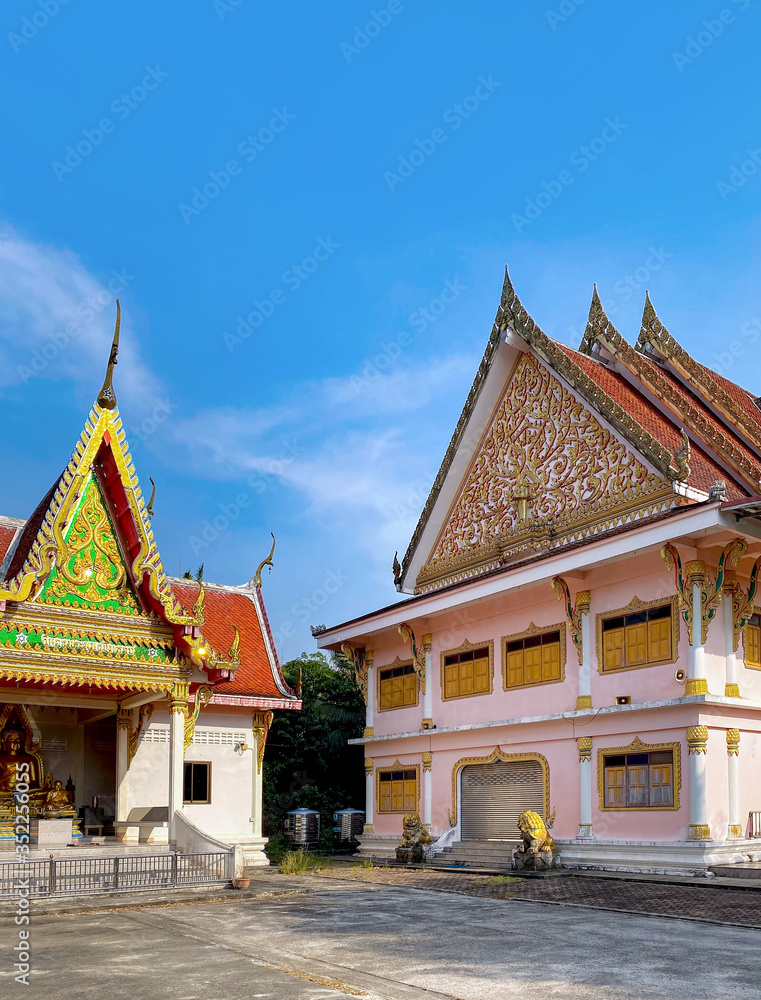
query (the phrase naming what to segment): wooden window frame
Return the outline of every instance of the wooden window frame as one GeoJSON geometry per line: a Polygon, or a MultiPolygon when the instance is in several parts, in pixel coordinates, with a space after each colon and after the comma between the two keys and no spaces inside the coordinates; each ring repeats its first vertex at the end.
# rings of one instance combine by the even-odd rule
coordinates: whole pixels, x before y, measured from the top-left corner
{"type": "Polygon", "coordinates": [[[419,814],[420,802],[420,763],[402,763],[397,759],[393,764],[377,766],[375,770],[376,810],[379,815],[404,815],[411,812],[419,814]],[[395,771],[415,771],[415,809],[381,809],[381,774],[395,771]]]}
{"type": "Polygon", "coordinates": [[[376,677],[376,692],[375,707],[377,711],[381,712],[398,711],[413,708],[419,705],[420,699],[420,686],[419,679],[414,670],[414,664],[413,659],[401,660],[398,656],[393,662],[382,666],[375,667],[376,677]],[[386,708],[381,708],[381,672],[388,670],[395,669],[400,667],[404,668],[409,667],[413,667],[413,674],[415,677],[415,701],[409,704],[400,706],[393,706],[386,708]]]}
{"type": "Polygon", "coordinates": [[[678,595],[672,595],[645,602],[635,596],[626,607],[603,612],[596,615],[596,649],[598,674],[609,675],[630,670],[645,669],[675,663],[678,659],[678,649],[680,638],[680,624],[681,616],[678,610],[678,595]],[[603,622],[611,619],[650,610],[669,605],[671,609],[671,652],[669,657],[656,661],[635,664],[605,669],[604,662],[603,622]]]}
{"type": "Polygon", "coordinates": [[[501,637],[502,673],[502,685],[504,691],[513,691],[537,687],[542,687],[549,684],[564,683],[566,672],[567,645],[566,638],[566,623],[562,622],[546,626],[536,626],[532,621],[527,629],[519,633],[501,637]],[[515,685],[508,685],[508,658],[507,647],[509,643],[548,634],[559,632],[559,653],[560,677],[549,680],[543,680],[515,685]]]}
{"type": "Polygon", "coordinates": [[[621,747],[606,747],[597,749],[599,807],[601,812],[621,812],[625,813],[641,811],[650,812],[679,811],[680,805],[681,775],[681,745],[678,741],[656,744],[646,744],[636,736],[631,744],[621,747]],[[672,792],[672,805],[630,806],[606,806],[605,801],[605,758],[630,754],[652,754],[667,751],[673,751],[672,792]]]}
{"type": "MultiPolygon", "coordinates": [[[[183,805],[198,805],[211,804],[212,782],[212,761],[191,761],[185,760],[183,763],[183,805]],[[184,780],[185,768],[189,766],[196,766],[201,764],[207,768],[207,798],[204,800],[196,800],[192,799],[186,800],[184,797],[184,780]]],[[[192,793],[192,777],[191,779],[191,795],[192,793]]]]}
{"type": "MultiPolygon", "coordinates": [[[[756,663],[747,659],[748,648],[747,635],[750,627],[758,627],[760,626],[751,625],[750,619],[743,629],[743,661],[746,668],[754,670],[761,670],[761,663],[756,663]]],[[[761,615],[761,609],[754,607],[753,615],[761,615]]],[[[760,649],[761,647],[761,634],[760,636],[760,649]]]]}
{"type": "Polygon", "coordinates": [[[472,643],[466,638],[461,646],[442,651],[440,655],[440,689],[442,701],[455,701],[463,698],[482,697],[493,693],[494,683],[494,640],[489,640],[484,642],[472,643]],[[489,685],[488,690],[448,696],[446,694],[446,674],[445,661],[446,657],[483,648],[487,648],[488,652],[488,673],[489,685]]]}

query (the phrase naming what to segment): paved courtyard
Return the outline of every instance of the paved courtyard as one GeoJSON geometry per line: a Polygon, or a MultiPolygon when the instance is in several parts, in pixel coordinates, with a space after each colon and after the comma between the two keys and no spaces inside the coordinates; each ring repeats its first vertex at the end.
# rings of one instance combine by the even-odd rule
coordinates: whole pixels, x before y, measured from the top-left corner
{"type": "MultiPolygon", "coordinates": [[[[542,882],[490,882],[477,876],[433,872],[417,873],[378,869],[337,870],[322,876],[281,876],[271,869],[256,876],[250,894],[221,891],[214,902],[176,894],[160,899],[135,896],[104,900],[56,900],[37,906],[32,912],[32,984],[30,988],[13,983],[11,950],[16,930],[6,908],[0,919],[0,995],[95,1000],[106,996],[120,1000],[241,1000],[251,998],[293,1000],[344,997],[488,1000],[545,997],[581,1000],[758,1000],[761,990],[758,957],[761,929],[541,902],[525,897],[542,889],[563,896],[584,879],[559,878],[542,882]],[[407,878],[430,886],[422,889],[403,882],[407,878]],[[118,905],[122,908],[92,912],[92,907],[118,905]],[[483,892],[504,893],[506,898],[483,897],[483,892]]],[[[658,890],[656,895],[706,893],[718,898],[742,897],[759,912],[759,891],[607,882],[615,893],[658,890]]],[[[589,879],[592,891],[603,892],[604,879],[589,879]]]]}

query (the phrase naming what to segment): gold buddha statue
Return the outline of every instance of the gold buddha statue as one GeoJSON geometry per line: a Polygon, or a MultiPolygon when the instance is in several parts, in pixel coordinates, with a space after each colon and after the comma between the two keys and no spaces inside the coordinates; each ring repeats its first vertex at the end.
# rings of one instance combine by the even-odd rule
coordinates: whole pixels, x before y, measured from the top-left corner
{"type": "Polygon", "coordinates": [[[49,791],[43,785],[43,766],[41,757],[32,744],[30,748],[31,736],[26,730],[19,717],[18,713],[14,708],[6,717],[5,725],[0,732],[0,817],[9,817],[15,815],[16,803],[14,796],[18,784],[27,786],[28,802],[30,815],[35,815],[43,806],[49,791]]]}
{"type": "Polygon", "coordinates": [[[46,782],[46,795],[42,806],[41,815],[48,818],[59,817],[75,817],[76,813],[72,803],[70,793],[64,789],[61,780],[49,778],[46,782]]]}

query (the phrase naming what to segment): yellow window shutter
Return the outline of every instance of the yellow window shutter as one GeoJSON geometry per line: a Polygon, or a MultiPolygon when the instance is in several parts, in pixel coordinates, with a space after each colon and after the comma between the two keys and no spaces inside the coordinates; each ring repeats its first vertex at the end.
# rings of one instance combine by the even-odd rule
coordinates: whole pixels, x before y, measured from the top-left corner
{"type": "Polygon", "coordinates": [[[414,672],[404,675],[403,679],[404,683],[403,699],[403,703],[405,706],[414,705],[416,701],[416,688],[417,676],[414,672]]]}
{"type": "Polygon", "coordinates": [[[488,692],[490,687],[489,668],[489,656],[474,661],[474,690],[479,693],[488,692]]]}
{"type": "Polygon", "coordinates": [[[387,709],[393,707],[392,690],[392,683],[391,678],[381,679],[380,690],[380,705],[381,709],[387,709]]]}
{"type": "Polygon", "coordinates": [[[525,684],[541,683],[542,661],[541,646],[537,646],[524,650],[525,658],[525,684]]]}
{"type": "Polygon", "coordinates": [[[560,679],[560,647],[559,643],[549,643],[542,646],[542,680],[549,681],[560,679]]]}
{"type": "Polygon", "coordinates": [[[459,693],[459,668],[458,664],[454,664],[445,666],[445,697],[449,698],[456,697],[459,693]]]}
{"type": "Polygon", "coordinates": [[[745,658],[747,662],[756,665],[761,665],[761,627],[750,624],[746,626],[744,638],[745,642],[745,658]]]}
{"type": "Polygon", "coordinates": [[[624,628],[607,630],[603,634],[603,670],[615,669],[623,666],[624,628]]]}
{"type": "Polygon", "coordinates": [[[415,779],[409,779],[404,782],[404,812],[417,811],[417,784],[415,779]]]}
{"type": "Polygon", "coordinates": [[[473,693],[473,660],[460,663],[460,695],[467,695],[473,693]]]}
{"type": "Polygon", "coordinates": [[[632,666],[638,664],[642,664],[647,662],[647,626],[645,622],[638,624],[626,626],[625,630],[626,636],[626,666],[632,666]]]}
{"type": "Polygon", "coordinates": [[[523,676],[524,652],[522,649],[508,652],[507,657],[507,681],[508,687],[513,687],[520,686],[524,683],[523,676]]]}
{"type": "Polygon", "coordinates": [[[648,622],[648,662],[658,662],[671,659],[671,618],[664,618],[648,622]]]}

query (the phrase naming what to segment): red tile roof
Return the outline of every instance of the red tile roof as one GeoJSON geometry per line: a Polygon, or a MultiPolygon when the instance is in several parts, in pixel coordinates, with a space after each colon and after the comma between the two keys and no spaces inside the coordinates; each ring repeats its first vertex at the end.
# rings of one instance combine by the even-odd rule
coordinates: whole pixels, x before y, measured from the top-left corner
{"type": "Polygon", "coordinates": [[[4,525],[0,525],[0,564],[8,551],[18,529],[4,525]]]}
{"type": "MultiPolygon", "coordinates": [[[[285,696],[274,681],[276,672],[285,691],[290,691],[282,676],[276,658],[270,660],[257,611],[257,596],[255,591],[236,591],[211,585],[206,588],[205,605],[205,622],[202,628],[203,634],[219,654],[226,654],[234,638],[233,625],[240,631],[240,666],[233,681],[215,685],[215,693],[282,699],[295,698],[295,693],[285,696]]],[[[171,585],[179,601],[187,608],[192,608],[200,587],[194,580],[172,580],[171,585]]],[[[265,629],[268,629],[262,601],[261,606],[265,629]]]]}

